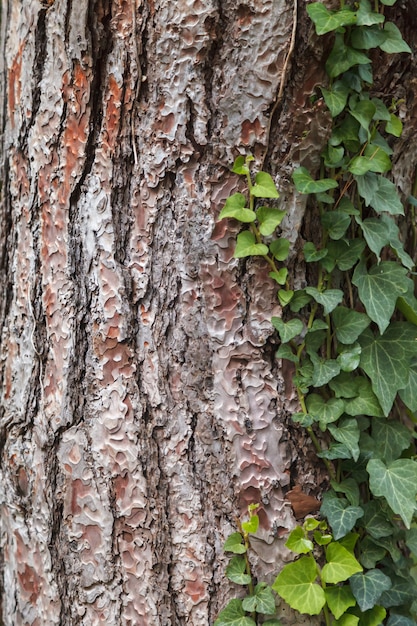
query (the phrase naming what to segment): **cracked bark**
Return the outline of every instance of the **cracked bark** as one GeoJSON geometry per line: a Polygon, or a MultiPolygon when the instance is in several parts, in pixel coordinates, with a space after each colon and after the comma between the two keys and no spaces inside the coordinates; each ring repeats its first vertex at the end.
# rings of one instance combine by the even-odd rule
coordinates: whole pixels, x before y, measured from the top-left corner
{"type": "MultiPolygon", "coordinates": [[[[272,357],[270,317],[280,312],[263,263],[238,263],[232,259],[235,238],[234,225],[215,222],[223,201],[238,185],[228,168],[238,152],[252,151],[259,164],[267,150],[267,165],[279,182],[288,217],[284,228],[297,249],[305,205],[288,184],[293,167],[300,163],[314,170],[329,127],[329,118],[309,97],[323,78],[323,52],[306,19],[304,1],[300,2],[296,49],[282,102],[275,112],[268,145],[266,137],[292,29],[293,4],[284,0],[235,1],[72,0],[2,0],[1,56],[2,191],[0,220],[1,324],[1,520],[3,621],[6,626],[78,625],[201,626],[211,624],[232,591],[224,582],[223,540],[248,502],[261,502],[261,530],[256,544],[258,573],[270,577],[288,556],[282,544],[295,519],[284,494],[296,484],[317,495],[326,478],[312,457],[310,442],[290,426],[288,417],[297,405],[287,374],[272,357]]],[[[412,64],[403,60],[393,68],[390,93],[405,85],[405,122],[416,108],[412,64]]],[[[397,150],[395,173],[404,194],[409,194],[416,163],[397,150]]],[[[400,2],[395,17],[405,21],[410,46],[416,31],[400,2]]],[[[402,141],[417,142],[411,122],[402,141]]],[[[290,613],[283,616],[284,624],[302,623],[290,613]]],[[[298,263],[293,270],[302,282],[304,270],[298,263]]]]}

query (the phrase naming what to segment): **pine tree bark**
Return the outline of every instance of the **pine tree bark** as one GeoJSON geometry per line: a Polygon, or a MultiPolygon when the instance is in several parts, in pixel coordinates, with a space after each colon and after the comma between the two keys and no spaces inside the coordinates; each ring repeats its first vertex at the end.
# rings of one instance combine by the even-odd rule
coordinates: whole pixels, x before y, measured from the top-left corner
{"type": "MultiPolygon", "coordinates": [[[[249,151],[277,177],[288,216],[283,228],[294,245],[293,272],[300,283],[305,273],[296,258],[306,201],[293,193],[289,175],[300,162],[314,171],[329,128],[328,114],[309,98],[324,79],[323,50],[306,18],[304,1],[290,0],[180,0],[3,0],[1,49],[2,183],[0,240],[1,410],[0,418],[1,474],[2,615],[5,626],[86,625],[176,626],[212,624],[231,592],[224,578],[223,540],[249,502],[261,503],[261,530],[256,544],[258,572],[269,577],[289,555],[282,544],[295,519],[285,494],[296,485],[316,496],[327,479],[313,457],[309,441],[289,423],[296,404],[289,372],[275,361],[270,316],[280,312],[267,269],[261,262],[244,263],[233,260],[236,226],[216,220],[223,202],[239,183],[229,170],[234,158],[249,151]],[[297,34],[293,40],[295,11],[298,7],[297,34]],[[296,46],[290,63],[285,63],[292,44],[296,46]]],[[[410,60],[392,67],[392,92],[404,81],[405,118],[412,119],[417,100],[410,60]]],[[[398,154],[396,174],[404,194],[409,194],[416,161],[398,154]]],[[[417,39],[410,20],[405,21],[409,45],[417,39]]],[[[412,123],[402,141],[417,142],[412,123]]],[[[282,623],[302,623],[289,615],[282,623]]]]}

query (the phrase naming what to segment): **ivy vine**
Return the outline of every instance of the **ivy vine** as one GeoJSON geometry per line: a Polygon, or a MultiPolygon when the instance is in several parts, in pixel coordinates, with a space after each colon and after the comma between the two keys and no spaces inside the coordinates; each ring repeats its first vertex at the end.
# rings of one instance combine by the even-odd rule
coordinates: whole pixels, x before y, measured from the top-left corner
{"type": "MultiPolygon", "coordinates": [[[[318,36],[334,33],[334,43],[325,65],[330,83],[320,91],[333,119],[331,136],[322,155],[321,176],[316,181],[307,169],[299,167],[292,176],[297,193],[310,195],[309,206],[318,213],[322,229],[319,240],[306,242],[302,253],[315,282],[302,289],[294,288],[286,266],[291,244],[278,233],[285,211],[263,201],[280,197],[274,181],[266,171],[251,173],[252,156],[236,158],[232,171],[246,180],[247,194],[236,193],[228,198],[218,219],[232,218],[248,226],[237,237],[235,258],[263,257],[270,267],[270,277],[279,285],[278,298],[283,310],[282,318],[271,318],[281,342],[276,357],[292,361],[295,371],[293,382],[298,394],[300,410],[292,419],[307,429],[319,456],[327,467],[331,488],[324,496],[319,519],[309,517],[291,532],[285,545],[297,555],[294,561],[284,566],[271,586],[255,580],[249,560],[250,537],[258,528],[257,504],[249,506],[248,521],[238,521],[238,531],[229,536],[223,549],[233,555],[225,573],[230,580],[248,589],[245,598],[233,598],[215,621],[215,626],[278,626],[275,593],[302,614],[322,615],[326,626],[416,626],[417,613],[417,460],[414,429],[417,422],[417,300],[415,296],[414,260],[405,248],[396,219],[406,213],[394,183],[387,176],[392,167],[392,142],[402,134],[402,123],[397,111],[399,103],[373,95],[373,75],[370,49],[377,48],[388,54],[412,52],[395,24],[386,20],[383,6],[393,6],[397,0],[340,0],[340,10],[330,10],[320,1],[306,6],[318,36]]],[[[417,199],[409,197],[410,207],[417,207],[417,199]]]]}

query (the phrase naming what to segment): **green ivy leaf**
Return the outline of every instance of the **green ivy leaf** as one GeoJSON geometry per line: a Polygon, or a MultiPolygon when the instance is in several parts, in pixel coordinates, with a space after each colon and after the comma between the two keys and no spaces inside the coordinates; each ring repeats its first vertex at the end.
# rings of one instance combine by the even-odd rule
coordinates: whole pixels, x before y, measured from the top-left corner
{"type": "Polygon", "coordinates": [[[360,608],[363,612],[374,607],[380,598],[383,592],[391,588],[392,584],[390,578],[381,571],[377,569],[372,569],[364,574],[358,573],[353,575],[350,579],[350,586],[360,608]]]}
{"type": "Polygon", "coordinates": [[[412,53],[411,49],[402,37],[401,33],[395,24],[390,22],[386,22],[384,26],[384,32],[386,35],[385,41],[379,46],[384,52],[389,53],[402,53],[400,52],[412,53]]]}
{"type": "Polygon", "coordinates": [[[326,104],[330,111],[333,118],[340,114],[345,108],[347,103],[347,99],[349,94],[349,87],[341,80],[337,80],[332,86],[330,90],[320,87],[322,94],[326,104]]]}
{"type": "Polygon", "coordinates": [[[303,252],[306,262],[316,262],[320,260],[326,256],[328,252],[327,248],[317,250],[315,246],[312,242],[306,242],[303,248],[303,252]]]}
{"type": "Polygon", "coordinates": [[[403,129],[403,125],[401,121],[395,114],[391,114],[390,119],[387,123],[385,128],[386,132],[396,137],[400,137],[402,133],[403,129]]]}
{"type": "Polygon", "coordinates": [[[332,179],[323,179],[316,181],[313,179],[308,171],[305,167],[298,167],[293,174],[293,181],[298,192],[302,194],[308,194],[324,192],[337,187],[338,183],[332,179]]]}
{"type": "Polygon", "coordinates": [[[368,272],[364,260],[356,266],[352,279],[353,284],[358,287],[359,297],[362,302],[365,306],[366,312],[371,319],[378,324],[381,333],[384,333],[388,326],[395,307],[398,296],[405,294],[408,288],[407,270],[397,263],[389,261],[383,262],[376,266],[372,266],[368,272]]]}
{"type": "Polygon", "coordinates": [[[327,245],[328,253],[327,257],[321,262],[327,271],[332,271],[335,265],[342,271],[350,270],[358,261],[365,247],[365,241],[361,239],[345,240],[343,239],[336,242],[334,241],[329,241],[327,245]]]}
{"type": "Polygon", "coordinates": [[[306,294],[304,290],[297,290],[295,293],[291,303],[290,308],[292,312],[298,312],[305,306],[311,302],[311,297],[306,294]]]}
{"type": "Polygon", "coordinates": [[[279,261],[283,261],[287,259],[289,252],[290,247],[290,243],[287,239],[283,238],[279,238],[271,242],[269,249],[274,258],[279,261]]]}
{"type": "Polygon", "coordinates": [[[336,32],[334,45],[326,63],[326,70],[330,78],[334,78],[345,72],[352,67],[359,64],[366,64],[370,63],[369,57],[365,54],[346,45],[342,34],[336,32]]]}
{"type": "Polygon", "coordinates": [[[353,29],[351,36],[351,43],[354,48],[368,50],[377,47],[386,40],[386,34],[380,29],[379,25],[375,24],[364,28],[360,26],[353,29]]]}
{"type": "Polygon", "coordinates": [[[346,9],[342,9],[338,11],[330,11],[320,2],[316,2],[307,6],[307,11],[311,20],[312,20],[315,25],[317,35],[322,35],[346,25],[353,25],[356,21],[356,13],[346,9]]]}
{"type": "Polygon", "coordinates": [[[359,217],[354,218],[360,227],[361,227],[363,234],[368,246],[376,256],[380,263],[380,252],[384,246],[388,245],[390,236],[388,227],[380,218],[368,218],[362,221],[359,217]]]}
{"type": "Polygon", "coordinates": [[[240,556],[234,556],[230,561],[226,569],[226,575],[228,579],[237,584],[242,585],[246,585],[250,584],[251,580],[251,576],[246,573],[246,563],[244,558],[240,556]]]}
{"type": "Polygon", "coordinates": [[[369,172],[363,176],[355,176],[359,194],[364,198],[366,206],[372,206],[378,212],[387,212],[393,215],[404,215],[404,209],[397,192],[396,186],[386,178],[373,172],[369,172]]]}
{"type": "Polygon", "coordinates": [[[371,143],[367,145],[364,152],[364,156],[369,160],[370,166],[370,171],[378,173],[385,173],[391,170],[392,166],[391,160],[389,156],[381,147],[371,143]]]}
{"type": "Polygon", "coordinates": [[[357,481],[352,478],[347,478],[339,483],[335,480],[331,480],[331,485],[334,491],[338,493],[343,493],[347,498],[352,506],[359,506],[359,487],[357,481]]]}
{"type": "Polygon", "coordinates": [[[337,420],[338,420],[344,411],[344,404],[343,400],[332,398],[326,401],[320,395],[312,393],[308,395],[306,402],[309,415],[313,417],[315,421],[319,422],[324,426],[337,420]]]}
{"type": "Polygon", "coordinates": [[[346,213],[342,211],[335,210],[324,213],[321,217],[321,222],[323,226],[328,232],[330,237],[334,240],[338,240],[342,238],[350,224],[351,220],[350,216],[346,213]]]}
{"type": "Polygon", "coordinates": [[[416,508],[417,478],[417,462],[410,459],[399,459],[386,466],[380,459],[371,459],[367,465],[367,470],[370,478],[369,483],[371,492],[377,497],[384,497],[393,511],[401,516],[407,528],[410,528],[411,521],[416,508]]]}
{"type": "Polygon", "coordinates": [[[390,617],[387,623],[387,626],[416,626],[416,622],[413,620],[401,615],[390,613],[390,617]]]}
{"type": "Polygon", "coordinates": [[[303,322],[298,319],[293,319],[285,323],[281,318],[276,317],[272,317],[271,320],[272,324],[279,334],[282,343],[286,343],[298,335],[303,331],[303,322]]]}
{"type": "Polygon", "coordinates": [[[360,452],[359,443],[360,433],[358,425],[356,421],[351,419],[345,419],[340,421],[337,427],[331,424],[328,427],[328,428],[335,440],[345,445],[351,453],[352,458],[356,461],[358,460],[360,452]]]}
{"type": "Polygon", "coordinates": [[[255,620],[245,615],[245,612],[242,606],[242,600],[238,599],[231,599],[225,609],[223,609],[214,623],[214,626],[256,626],[255,620]]]}
{"type": "Polygon", "coordinates": [[[291,290],[287,290],[281,289],[278,293],[278,298],[280,303],[282,307],[284,307],[290,303],[295,293],[291,290]]]}
{"type": "Polygon", "coordinates": [[[365,536],[365,538],[361,541],[360,550],[360,554],[359,559],[364,568],[373,569],[379,561],[380,561],[385,557],[386,553],[386,549],[382,546],[377,545],[369,536],[365,536]]]}
{"type": "Polygon", "coordinates": [[[299,525],[290,532],[287,542],[286,540],[285,546],[292,551],[299,554],[306,554],[310,552],[314,549],[313,543],[307,538],[303,529],[299,525]]]}
{"type": "Polygon", "coordinates": [[[415,581],[411,578],[406,580],[402,577],[392,576],[392,584],[391,588],[383,593],[380,600],[380,604],[385,607],[408,605],[412,603],[415,599],[416,595],[415,581]]]}
{"type": "Polygon", "coordinates": [[[321,576],[324,582],[337,584],[338,583],[346,580],[356,573],[361,572],[363,568],[353,555],[347,549],[337,542],[331,542],[326,549],[326,564],[322,567],[321,576]]]}
{"type": "Polygon", "coordinates": [[[356,506],[350,506],[346,500],[336,496],[334,492],[330,491],[325,494],[323,498],[323,503],[321,507],[321,512],[327,519],[332,528],[335,540],[340,539],[352,530],[356,522],[363,514],[363,508],[356,506]]]}
{"type": "Polygon", "coordinates": [[[254,590],[254,594],[247,597],[243,600],[242,605],[243,609],[248,612],[255,612],[262,614],[274,614],[276,610],[275,598],[274,597],[271,588],[265,583],[261,582],[256,585],[254,590]]]}
{"type": "Polygon", "coordinates": [[[221,220],[225,218],[232,218],[236,219],[241,222],[246,223],[250,223],[255,221],[256,217],[255,212],[249,209],[245,208],[246,200],[245,196],[240,193],[236,193],[231,196],[227,198],[225,205],[220,214],[218,219],[221,220]]]}
{"type": "Polygon", "coordinates": [[[329,382],[329,385],[332,390],[337,398],[355,398],[359,394],[357,384],[358,378],[343,372],[329,382]]]}
{"type": "Polygon", "coordinates": [[[243,542],[243,536],[238,532],[232,533],[226,540],[223,549],[226,552],[231,552],[237,554],[242,554],[247,551],[245,546],[243,542]]]}
{"type": "Polygon", "coordinates": [[[256,197],[265,198],[278,198],[279,194],[276,188],[276,186],[272,178],[268,173],[261,171],[256,174],[255,179],[255,185],[251,188],[250,192],[252,196],[256,197]]]}
{"type": "Polygon", "coordinates": [[[372,382],[372,388],[377,397],[385,415],[388,415],[398,391],[406,386],[408,378],[408,371],[411,359],[415,353],[417,345],[416,343],[417,329],[407,322],[397,322],[390,325],[390,326],[383,336],[375,337],[368,328],[359,339],[362,346],[361,367],[370,378],[372,382]]]}
{"type": "Polygon", "coordinates": [[[249,520],[241,523],[242,529],[245,533],[251,534],[255,534],[257,531],[259,527],[259,519],[258,515],[254,514],[251,514],[249,520]]]}
{"type": "Polygon", "coordinates": [[[414,359],[409,368],[408,373],[408,378],[405,387],[399,391],[399,394],[401,399],[407,407],[409,409],[413,412],[417,412],[417,361],[414,359]]]}
{"type": "Polygon", "coordinates": [[[280,224],[282,220],[286,214],[286,211],[280,210],[276,208],[272,207],[263,206],[258,208],[256,212],[256,216],[260,225],[259,228],[261,234],[265,236],[271,235],[280,224]]]}
{"type": "Polygon", "coordinates": [[[344,344],[351,344],[357,341],[358,338],[361,334],[369,325],[371,321],[367,315],[338,305],[331,314],[336,336],[339,341],[344,344]]]}
{"type": "Polygon", "coordinates": [[[249,174],[250,169],[249,171],[248,163],[254,160],[254,157],[251,155],[249,155],[245,158],[244,156],[239,156],[235,159],[234,164],[232,168],[232,172],[237,174],[240,175],[245,175],[249,174]]]}
{"type": "Polygon", "coordinates": [[[372,500],[364,505],[363,504],[364,514],[361,523],[371,537],[378,539],[382,537],[387,537],[393,535],[393,526],[390,520],[390,515],[383,500],[372,500]]]}
{"type": "Polygon", "coordinates": [[[338,619],[344,614],[349,607],[355,606],[356,602],[351,590],[347,584],[342,586],[326,587],[325,594],[328,606],[335,618],[338,619]]]}
{"type": "Polygon", "coordinates": [[[361,0],[357,13],[357,26],[371,26],[375,24],[383,23],[385,19],[383,15],[379,13],[373,12],[369,0],[361,0]]]}
{"type": "Polygon", "coordinates": [[[237,241],[235,250],[234,255],[235,258],[242,258],[252,256],[263,256],[268,254],[268,248],[266,245],[256,242],[255,237],[253,233],[249,231],[242,231],[237,237],[237,241]]]}
{"type": "Polygon", "coordinates": [[[340,364],[335,360],[331,359],[327,359],[318,357],[314,352],[310,356],[314,368],[312,378],[312,382],[313,386],[317,387],[321,387],[325,385],[333,378],[339,374],[341,369],[340,364]]]}
{"type": "Polygon", "coordinates": [[[381,626],[383,621],[386,616],[386,610],[382,607],[376,606],[371,609],[367,611],[362,614],[359,622],[359,626],[381,626]]]}
{"type": "Polygon", "coordinates": [[[357,377],[352,381],[357,391],[357,396],[352,399],[345,399],[345,412],[351,416],[365,415],[373,417],[380,417],[384,416],[384,413],[373,390],[370,382],[366,379],[362,377],[357,377]]]}
{"type": "Polygon", "coordinates": [[[359,617],[356,616],[348,613],[343,614],[340,619],[334,622],[334,626],[358,626],[359,622],[359,617]]]}
{"type": "Polygon", "coordinates": [[[411,434],[408,428],[398,421],[391,419],[385,420],[374,420],[372,427],[372,437],[375,443],[375,447],[378,452],[378,457],[388,463],[399,458],[403,450],[406,450],[410,445],[410,438],[411,434]]]}
{"type": "Polygon", "coordinates": [[[323,306],[324,315],[327,315],[333,311],[336,307],[343,299],[344,295],[342,291],[338,289],[328,289],[322,292],[314,287],[306,287],[305,292],[309,295],[319,304],[323,306]]]}
{"type": "Polygon", "coordinates": [[[282,344],[278,349],[275,354],[276,358],[285,359],[295,363],[299,363],[299,359],[296,354],[292,351],[291,347],[285,344],[282,344]]]}
{"type": "Polygon", "coordinates": [[[272,587],[294,610],[312,615],[319,614],[326,602],[324,592],[321,586],[315,582],[318,574],[317,566],[313,557],[307,556],[303,556],[298,560],[285,566],[277,577],[272,587]]]}
{"type": "Polygon", "coordinates": [[[280,285],[282,286],[286,284],[288,273],[288,269],[286,268],[282,268],[277,272],[271,272],[267,275],[280,285]]]}
{"type": "Polygon", "coordinates": [[[337,362],[338,362],[342,371],[349,372],[356,370],[360,362],[361,346],[357,343],[349,346],[343,346],[337,358],[337,362]]]}
{"type": "Polygon", "coordinates": [[[359,123],[364,130],[369,134],[369,127],[372,120],[374,116],[376,111],[376,107],[371,101],[367,100],[359,100],[355,102],[353,100],[350,106],[350,113],[359,123]]]}

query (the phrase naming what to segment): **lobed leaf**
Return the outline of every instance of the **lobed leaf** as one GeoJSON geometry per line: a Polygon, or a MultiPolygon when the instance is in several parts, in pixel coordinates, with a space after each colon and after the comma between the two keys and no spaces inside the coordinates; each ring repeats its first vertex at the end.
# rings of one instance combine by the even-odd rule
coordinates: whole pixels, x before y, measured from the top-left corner
{"type": "Polygon", "coordinates": [[[322,580],[327,583],[332,583],[336,584],[344,581],[351,577],[354,574],[363,570],[363,568],[350,551],[340,544],[336,542],[331,542],[326,549],[326,563],[323,567],[321,573],[322,580]]]}
{"type": "Polygon", "coordinates": [[[232,599],[225,608],[221,612],[215,621],[213,626],[257,626],[254,620],[245,614],[245,612],[242,606],[242,600],[238,599],[232,599]]]}
{"type": "Polygon", "coordinates": [[[295,610],[312,615],[316,615],[320,613],[326,602],[324,592],[321,586],[315,582],[318,574],[317,566],[313,557],[308,556],[304,556],[292,563],[286,564],[271,587],[295,610]]]}
{"type": "Polygon", "coordinates": [[[383,592],[390,589],[392,585],[390,578],[381,571],[377,569],[371,569],[364,574],[358,573],[354,575],[350,578],[350,586],[360,608],[363,612],[374,607],[380,599],[383,592]]]}
{"type": "Polygon", "coordinates": [[[234,258],[242,258],[252,256],[264,256],[268,254],[268,248],[266,245],[256,242],[254,234],[247,230],[240,233],[237,237],[237,241],[234,254],[234,258]]]}
{"type": "Polygon", "coordinates": [[[356,13],[347,9],[342,9],[338,11],[330,11],[320,2],[316,2],[307,6],[307,11],[311,20],[312,20],[315,25],[317,35],[322,35],[337,29],[342,26],[355,24],[356,20],[356,13]]]}
{"type": "Polygon", "coordinates": [[[293,319],[288,322],[284,322],[281,318],[276,317],[272,317],[271,321],[274,327],[278,332],[282,343],[286,343],[298,335],[302,332],[304,326],[302,321],[298,319],[293,319]]]}
{"type": "Polygon", "coordinates": [[[250,194],[253,196],[263,198],[278,198],[279,194],[276,188],[276,186],[270,174],[261,171],[256,174],[255,179],[255,184],[250,190],[250,194]]]}
{"type": "Polygon", "coordinates": [[[218,219],[221,220],[225,218],[233,218],[244,223],[250,223],[255,221],[256,217],[255,212],[245,207],[246,203],[246,199],[244,195],[240,193],[236,193],[226,199],[225,205],[220,214],[218,219]]]}
{"type": "Polygon", "coordinates": [[[417,478],[417,462],[410,459],[400,459],[386,465],[379,459],[371,459],[367,465],[367,470],[369,474],[369,481],[370,489],[374,496],[379,497],[384,497],[393,511],[401,516],[407,528],[410,528],[411,521],[416,508],[417,478]]]}
{"type": "Polygon", "coordinates": [[[355,607],[356,601],[349,586],[347,584],[342,586],[326,587],[325,594],[328,606],[335,618],[338,619],[344,614],[349,607],[355,607]]]}
{"type": "Polygon", "coordinates": [[[338,184],[334,179],[323,179],[316,181],[313,179],[307,169],[303,167],[300,167],[293,172],[293,180],[298,192],[304,194],[308,194],[324,192],[328,190],[336,188],[338,184]]]}
{"type": "Polygon", "coordinates": [[[354,526],[356,522],[363,514],[363,508],[356,506],[354,507],[349,505],[346,500],[337,497],[334,493],[330,491],[325,494],[321,508],[322,515],[325,515],[333,531],[334,537],[337,540],[345,536],[354,526]]]}

